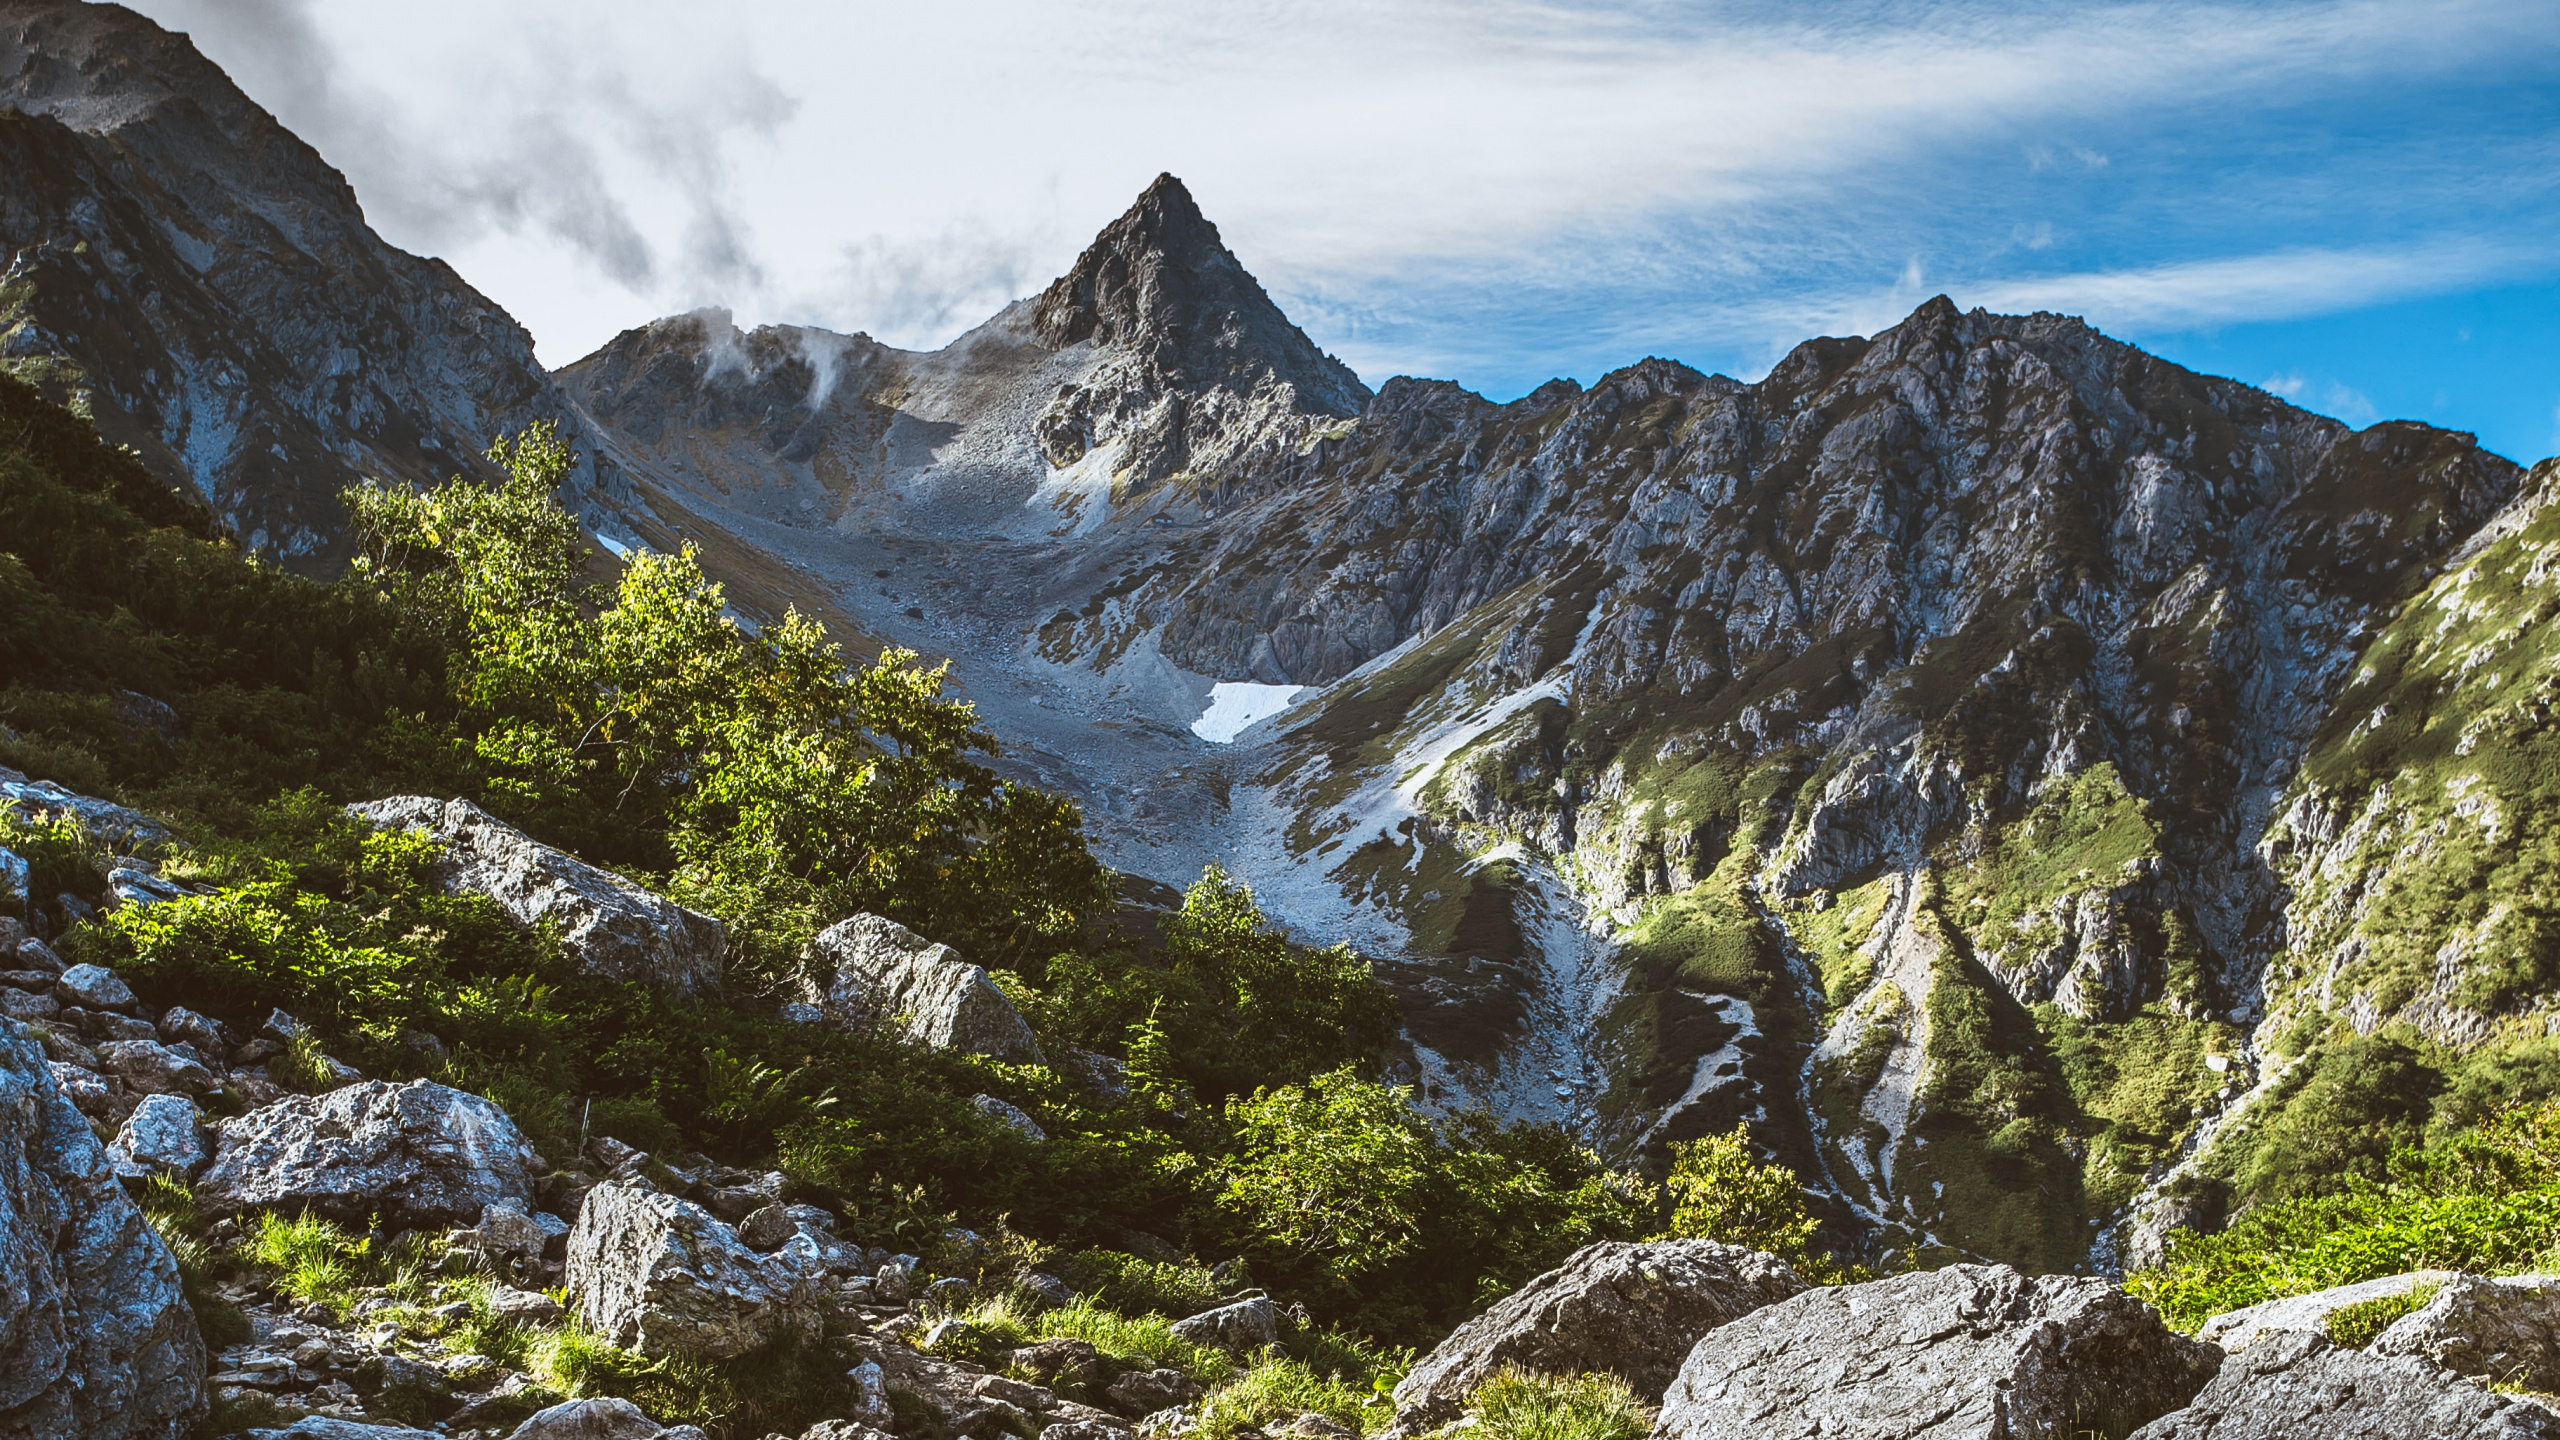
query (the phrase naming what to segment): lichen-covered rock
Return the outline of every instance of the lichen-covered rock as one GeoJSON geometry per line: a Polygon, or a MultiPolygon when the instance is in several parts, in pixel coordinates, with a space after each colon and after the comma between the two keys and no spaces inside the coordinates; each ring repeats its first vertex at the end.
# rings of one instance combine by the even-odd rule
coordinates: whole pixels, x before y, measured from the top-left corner
{"type": "Polygon", "coordinates": [[[2265,1302],[2211,1317],[2198,1329],[2198,1338],[2235,1352],[2274,1334],[2292,1332],[2325,1334],[2329,1316],[2343,1308],[2375,1300],[2398,1297],[2422,1287],[2435,1287],[2457,1278],[2456,1271],[2420,1270],[2265,1302]]]}
{"type": "Polygon", "coordinates": [[[1554,1375],[1614,1373],[1646,1400],[1658,1400],[1699,1338],[1717,1327],[1802,1292],[1806,1284],[1787,1264],[1761,1252],[1705,1240],[1675,1240],[1641,1244],[1609,1242],[1586,1247],[1460,1327],[1407,1375],[1394,1392],[1398,1429],[1411,1434],[1457,1419],[1475,1388],[1505,1366],[1554,1375]]]}
{"type": "Polygon", "coordinates": [[[521,924],[556,924],[563,947],[587,973],[614,979],[659,984],[690,995],[718,991],[726,937],[721,923],[528,837],[466,801],[402,795],[349,807],[351,812],[384,826],[398,826],[432,835],[445,851],[438,879],[448,892],[485,894],[521,924]]]}
{"type": "Polygon", "coordinates": [[[601,1397],[566,1402],[544,1409],[529,1417],[509,1436],[509,1440],[656,1440],[665,1430],[628,1399],[601,1397]]]}
{"type": "Polygon", "coordinates": [[[397,1425],[364,1423],[327,1416],[313,1415],[298,1420],[291,1425],[280,1429],[254,1429],[243,1432],[248,1440],[444,1440],[437,1433],[397,1425]]]}
{"type": "Polygon", "coordinates": [[[823,993],[810,996],[838,1027],[863,1031],[887,1024],[899,1025],[908,1037],[931,1048],[978,1054],[1009,1061],[1040,1063],[1043,1057],[1028,1026],[982,967],[962,961],[949,947],[924,940],[902,926],[879,916],[860,913],[822,932],[813,943],[820,972],[831,976],[823,993]]]}
{"type": "Polygon", "coordinates": [[[650,1356],[733,1357],[789,1330],[805,1328],[816,1316],[817,1281],[825,1272],[789,1245],[771,1257],[758,1256],[739,1241],[734,1231],[697,1204],[631,1184],[611,1181],[589,1190],[567,1244],[566,1279],[572,1307],[581,1323],[622,1347],[650,1356]]]}
{"type": "Polygon", "coordinates": [[[206,1354],[171,1255],[125,1192],[89,1124],[60,1091],[44,1055],[20,1025],[0,1021],[0,1440],[145,1440],[174,1440],[191,1432],[206,1414],[206,1354]]]}
{"type": "Polygon", "coordinates": [[[2475,1380],[2517,1385],[2538,1393],[2560,1393],[2560,1276],[2534,1275],[2494,1278],[2460,1275],[2445,1282],[2422,1307],[2394,1322],[2366,1348],[2372,1354],[2411,1356],[2475,1380]]]}
{"type": "Polygon", "coordinates": [[[221,1080],[207,1066],[154,1040],[115,1040],[97,1045],[102,1070],[120,1080],[129,1091],[146,1096],[207,1095],[221,1089],[221,1080]]]}
{"type": "Polygon", "coordinates": [[[2101,1280],[2064,1276],[2025,1277],[2005,1266],[1962,1265],[1862,1284],[1812,1290],[1746,1315],[1700,1339],[1666,1394],[1653,1434],[1657,1440],[2004,1440],[2088,1430],[2117,1433],[2181,1406],[2214,1376],[2222,1352],[2170,1331],[2150,1307],[2101,1280]]]}
{"type": "Polygon", "coordinates": [[[1010,1103],[990,1094],[981,1093],[972,1097],[971,1104],[981,1114],[1007,1127],[1033,1143],[1045,1143],[1048,1134],[1027,1113],[1010,1103]]]}
{"type": "Polygon", "coordinates": [[[138,1002],[131,988],[110,970],[93,964],[79,964],[66,969],[55,981],[55,997],[64,1004],[81,1006],[93,1010],[119,1011],[133,1009],[138,1002]]]}
{"type": "Polygon", "coordinates": [[[195,1105],[181,1096],[161,1094],[145,1097],[128,1117],[108,1149],[109,1159],[121,1179],[143,1182],[160,1174],[188,1180],[211,1159],[211,1151],[195,1105]]]}
{"type": "Polygon", "coordinates": [[[1105,1398],[1108,1404],[1125,1416],[1140,1417],[1200,1399],[1204,1392],[1202,1387],[1187,1374],[1177,1369],[1160,1368],[1152,1371],[1131,1371],[1116,1378],[1105,1388],[1105,1398]]]}
{"type": "Polygon", "coordinates": [[[30,818],[72,820],[84,831],[122,850],[139,850],[166,843],[170,832],[160,822],[129,808],[70,791],[52,781],[29,781],[17,771],[0,772],[0,803],[14,802],[30,818]]]}
{"type": "Polygon", "coordinates": [[[254,1209],[311,1210],[345,1222],[366,1222],[376,1215],[395,1228],[435,1228],[477,1222],[491,1205],[530,1211],[537,1155],[503,1110],[482,1098],[422,1079],[399,1085],[378,1081],[349,1085],[320,1096],[291,1096],[221,1124],[214,1161],[199,1182],[198,1197],[208,1214],[223,1215],[254,1209]]]}
{"type": "Polygon", "coordinates": [[[1278,1318],[1276,1309],[1268,1298],[1255,1297],[1189,1317],[1173,1325],[1174,1332],[1195,1344],[1218,1347],[1237,1353],[1249,1353],[1278,1340],[1278,1318]]]}
{"type": "Polygon", "coordinates": [[[2246,1349],[2231,1354],[2192,1403],[2135,1431],[2130,1440],[2415,1440],[2415,1436],[2470,1440],[2552,1440],[2560,1435],[2560,1416],[2530,1401],[2495,1393],[2417,1359],[2340,1349],[2320,1335],[2289,1329],[2269,1331],[2246,1349]]]}

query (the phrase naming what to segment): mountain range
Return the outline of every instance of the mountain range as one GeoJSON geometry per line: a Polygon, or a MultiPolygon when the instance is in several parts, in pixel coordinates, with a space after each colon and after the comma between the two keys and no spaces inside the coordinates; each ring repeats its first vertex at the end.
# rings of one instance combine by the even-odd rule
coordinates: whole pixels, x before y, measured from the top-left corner
{"type": "Polygon", "coordinates": [[[2556,694],[2545,623],[2560,609],[2553,466],[2528,470],[2457,433],[2397,420],[2356,430],[2243,384],[2188,372],[2061,315],[1999,316],[1933,299],[1879,335],[1809,339],[1752,384],[1656,358],[1497,404],[1447,381],[1396,377],[1373,389],[1289,322],[1173,176],[1159,177],[1055,282],[932,353],[707,311],[652,320],[552,373],[521,326],[449,268],[381,241],[345,180],[179,37],[118,6],[0,3],[0,364],[77,403],[166,480],[200,494],[255,551],[321,573],[348,555],[345,485],[482,472],[492,436],[553,418],[583,453],[570,498],[608,551],[695,545],[750,621],[799,606],[855,644],[945,655],[1018,775],[1079,799],[1098,850],[1137,881],[1176,885],[1221,864],[1302,937],[1366,953],[1405,1007],[1401,1070],[1429,1106],[1555,1119],[1627,1157],[1745,1122],[1869,1249],[2070,1269],[2119,1263],[2231,1174],[2215,1154],[2281,1114],[2337,1048],[2388,1031],[2460,1054],[2545,1033],[2560,989],[2560,927],[2546,859],[2560,792],[2540,754],[2556,694]]]}

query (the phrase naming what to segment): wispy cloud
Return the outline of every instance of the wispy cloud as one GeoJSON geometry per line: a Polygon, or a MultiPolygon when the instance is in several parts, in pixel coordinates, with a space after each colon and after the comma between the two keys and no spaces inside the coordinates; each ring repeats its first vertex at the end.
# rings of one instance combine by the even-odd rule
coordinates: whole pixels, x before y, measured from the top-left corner
{"type": "Polygon", "coordinates": [[[1651,348],[1748,368],[1810,330],[1873,330],[1937,287],[1972,305],[2073,310],[2111,327],[2208,326],[2364,304],[2464,277],[2522,272],[2553,257],[2560,144],[2499,93],[2539,94],[2560,71],[2560,11],[2503,0],[2274,0],[2270,3],[1852,0],[1816,8],[1757,0],[1244,0],[956,0],[920,7],[764,0],[709,11],[664,0],[457,1],[432,10],[351,0],[136,0],[149,13],[196,28],[210,52],[340,164],[395,241],[445,252],[566,359],[652,312],[708,304],[932,344],[1048,278],[1159,169],[1184,175],[1240,254],[1317,336],[1369,372],[1440,369],[1498,386],[1651,348]]]}

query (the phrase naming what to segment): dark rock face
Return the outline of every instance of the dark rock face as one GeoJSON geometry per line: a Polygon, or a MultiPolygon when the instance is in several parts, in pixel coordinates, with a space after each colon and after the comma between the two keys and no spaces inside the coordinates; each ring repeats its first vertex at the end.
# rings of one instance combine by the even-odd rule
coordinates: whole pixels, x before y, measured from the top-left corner
{"type": "Polygon", "coordinates": [[[85,390],[109,439],[134,445],[157,474],[200,492],[260,549],[314,566],[334,561],[346,541],[337,491],[372,474],[427,481],[484,467],[478,453],[492,435],[564,411],[522,328],[443,264],[391,248],[370,230],[345,179],[241,92],[186,40],[119,6],[21,0],[0,7],[0,244],[11,252],[11,358],[52,363],[62,389],[85,390]]]}
{"type": "Polygon", "coordinates": [[[220,1215],[261,1208],[309,1209],[345,1223],[363,1223],[376,1214],[394,1228],[444,1228],[478,1223],[491,1205],[531,1212],[536,1154],[506,1114],[486,1099],[419,1079],[400,1085],[374,1081],[345,1086],[322,1096],[292,1096],[220,1125],[214,1161],[199,1181],[199,1199],[209,1213],[220,1215]]]}
{"type": "Polygon", "coordinates": [[[564,946],[591,975],[667,987],[688,995],[718,991],[726,936],[721,922],[658,896],[499,822],[468,801],[400,795],[351,807],[352,812],[379,825],[403,827],[433,836],[444,849],[446,864],[440,878],[449,892],[487,895],[520,924],[556,924],[564,946]]]}
{"type": "Polygon", "coordinates": [[[2215,1375],[2220,1351],[2171,1332],[2150,1308],[2103,1281],[2060,1276],[2029,1279],[2006,1267],[1966,1265],[1863,1284],[1813,1290],[1744,1317],[1701,1339],[1667,1393],[1654,1432],[1656,1440],[1902,1440],[2020,1440],[2092,1429],[2112,1434],[2181,1406],[2215,1375]]]}
{"type": "Polygon", "coordinates": [[[2494,1393],[2419,1360],[2338,1349],[2321,1336],[2289,1330],[2276,1333],[2229,1357],[2191,1404],[2136,1431],[2130,1440],[2406,1440],[2410,1437],[2461,1437],[2465,1440],[2537,1440],[2560,1435],[2560,1417],[2532,1401],[2494,1393]]]}
{"type": "Polygon", "coordinates": [[[1130,447],[1120,466],[1141,489],[1197,460],[1233,451],[1236,425],[1251,408],[1270,405],[1345,418],[1359,414],[1371,395],[1347,366],[1319,350],[1285,317],[1227,248],[1179,180],[1163,174],[1037,300],[1030,315],[1033,335],[1054,350],[1085,342],[1120,359],[1097,376],[1063,389],[1034,426],[1043,452],[1054,466],[1070,466],[1096,446],[1126,439],[1130,447]]]}
{"type": "Polygon", "coordinates": [[[88,1123],[57,1088],[43,1053],[21,1025],[0,1020],[0,1316],[0,1440],[175,1440],[190,1433],[206,1414],[206,1354],[171,1255],[128,1197],[88,1123]]]}
{"type": "Polygon", "coordinates": [[[1398,1432],[1419,1433],[1458,1418],[1476,1388],[1505,1366],[1554,1375],[1614,1373],[1646,1400],[1659,1399],[1698,1340],[1717,1328],[1804,1291],[1805,1283],[1787,1264],[1763,1253],[1705,1240],[1675,1240],[1641,1244],[1606,1242],[1584,1248],[1557,1269],[1537,1277],[1451,1334],[1398,1385],[1394,1394],[1398,1432]]]}

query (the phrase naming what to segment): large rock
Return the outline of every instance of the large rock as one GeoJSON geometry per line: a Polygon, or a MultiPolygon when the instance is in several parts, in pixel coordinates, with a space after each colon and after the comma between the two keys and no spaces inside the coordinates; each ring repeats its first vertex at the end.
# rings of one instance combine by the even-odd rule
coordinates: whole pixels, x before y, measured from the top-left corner
{"type": "Polygon", "coordinates": [[[436,1432],[419,1430],[400,1425],[363,1423],[334,1417],[314,1415],[305,1417],[282,1429],[254,1429],[243,1432],[247,1440],[444,1440],[436,1432]]]}
{"type": "Polygon", "coordinates": [[[2209,1317],[2198,1330],[2198,1338],[2218,1345],[2228,1351],[2238,1351],[2272,1335],[2291,1332],[2325,1334],[2329,1317],[2341,1309],[2371,1301],[2402,1296],[2418,1288],[2439,1286],[2458,1277],[2456,1272],[2424,1269],[2266,1302],[2209,1317]]]}
{"type": "Polygon", "coordinates": [[[732,1357],[815,1320],[818,1283],[825,1273],[794,1243],[766,1258],[745,1247],[731,1228],[696,1204],[632,1184],[608,1181],[588,1191],[567,1244],[566,1281],[573,1309],[581,1323],[619,1346],[653,1357],[683,1355],[718,1359],[732,1357]]]}
{"type": "Polygon", "coordinates": [[[2181,1406],[2214,1376],[2222,1352],[2169,1331],[2150,1307],[2100,1280],[2064,1276],[2026,1277],[2005,1266],[1963,1265],[1863,1284],[1811,1290],[1722,1326],[1699,1341],[1667,1393],[1653,1433],[1657,1440],[2019,1440],[2089,1430],[2117,1434],[2181,1406]]]}
{"type": "Polygon", "coordinates": [[[527,1418],[507,1440],[654,1440],[665,1431],[628,1399],[601,1397],[566,1402],[543,1410],[527,1418]]]}
{"type": "Polygon", "coordinates": [[[121,1180],[146,1181],[156,1175],[169,1175],[185,1181],[210,1160],[211,1152],[196,1107],[184,1097],[163,1094],[146,1096],[128,1117],[108,1149],[109,1160],[121,1180]]]}
{"type": "Polygon", "coordinates": [[[1642,1244],[1611,1242],[1589,1246],[1463,1325],[1409,1373],[1394,1391],[1398,1430],[1416,1433],[1458,1418],[1475,1389],[1504,1366],[1557,1376],[1609,1371],[1648,1401],[1658,1400],[1699,1338],[1721,1325],[1801,1293],[1806,1284],[1785,1262],[1756,1251],[1705,1240],[1673,1240],[1642,1244]]]}
{"type": "Polygon", "coordinates": [[[504,1112],[487,1100],[424,1079],[399,1085],[378,1081],[349,1085],[320,1096],[291,1096],[221,1124],[213,1163],[199,1182],[198,1199],[209,1214],[222,1215],[258,1208],[309,1210],[346,1222],[363,1222],[378,1214],[392,1228],[441,1228],[477,1222],[492,1205],[530,1212],[538,1156],[504,1112]]]}
{"type": "Polygon", "coordinates": [[[468,801],[401,796],[350,806],[351,812],[385,826],[398,826],[433,836],[445,851],[438,878],[448,892],[485,894],[521,924],[555,924],[565,950],[589,973],[615,979],[660,984],[688,995],[719,990],[726,937],[721,923],[537,841],[493,818],[468,801]]]}
{"type": "Polygon", "coordinates": [[[0,1020],[0,1439],[174,1440],[191,1432],[206,1415],[206,1353],[171,1255],[125,1192],[92,1129],[56,1086],[44,1054],[20,1025],[0,1020]]]}
{"type": "Polygon", "coordinates": [[[895,1023],[914,1041],[932,1048],[978,1054],[1009,1061],[1040,1063],[1043,1059],[1032,1032],[983,967],[964,962],[949,947],[924,940],[902,926],[879,916],[860,913],[820,933],[813,945],[821,974],[832,972],[825,991],[809,995],[834,1025],[859,1031],[895,1023]]]}
{"type": "Polygon", "coordinates": [[[2394,1322],[2366,1348],[2373,1354],[2417,1357],[2454,1373],[2482,1381],[2516,1384],[2535,1392],[2560,1394],[2560,1276],[2532,1275],[2492,1279],[2463,1274],[2445,1282],[2422,1307],[2394,1322]]]}
{"type": "Polygon", "coordinates": [[[2319,1335],[2297,1330],[2276,1330],[2225,1360],[2213,1380],[2185,1407],[2135,1431],[2130,1440],[2430,1440],[2552,1440],[2560,1435],[2560,1417],[2530,1401],[2493,1393],[2417,1359],[2339,1349],[2319,1335]]]}
{"type": "Polygon", "coordinates": [[[29,782],[21,772],[0,769],[0,804],[14,802],[29,818],[73,820],[82,830],[124,851],[141,851],[166,843],[171,834],[160,822],[129,808],[67,790],[52,781],[29,782]]]}
{"type": "Polygon", "coordinates": [[[1188,1317],[1172,1326],[1175,1333],[1195,1344],[1220,1348],[1239,1353],[1251,1353],[1278,1341],[1278,1313],[1269,1298],[1254,1297],[1188,1317]]]}

